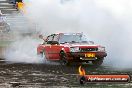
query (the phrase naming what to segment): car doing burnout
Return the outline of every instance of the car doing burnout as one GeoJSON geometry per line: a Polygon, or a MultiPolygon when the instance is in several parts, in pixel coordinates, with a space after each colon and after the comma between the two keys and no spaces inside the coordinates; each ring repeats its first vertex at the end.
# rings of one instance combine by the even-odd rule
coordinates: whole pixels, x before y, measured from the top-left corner
{"type": "Polygon", "coordinates": [[[105,47],[104,47],[100,45],[95,45],[93,41],[88,41],[85,35],[82,34],[84,33],[59,33],[57,34],[52,34],[48,36],[47,37],[44,42],[45,43],[41,44],[37,47],[37,51],[38,55],[42,56],[44,55],[47,60],[57,61],[61,61],[59,62],[63,65],[66,65],[72,62],[77,62],[75,63],[79,62],[80,63],[85,62],[87,63],[91,61],[94,65],[101,65],[103,62],[105,56],[106,58],[107,54],[105,50],[105,47]]]}

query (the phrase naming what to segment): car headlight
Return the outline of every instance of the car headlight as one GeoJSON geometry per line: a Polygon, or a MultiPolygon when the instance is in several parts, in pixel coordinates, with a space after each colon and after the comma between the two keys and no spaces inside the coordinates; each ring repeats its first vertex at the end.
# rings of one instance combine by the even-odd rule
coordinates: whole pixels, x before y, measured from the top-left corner
{"type": "Polygon", "coordinates": [[[80,50],[80,48],[78,47],[71,47],[70,50],[72,52],[79,52],[80,50]]]}
{"type": "Polygon", "coordinates": [[[105,51],[105,47],[98,47],[98,51],[105,51]]]}

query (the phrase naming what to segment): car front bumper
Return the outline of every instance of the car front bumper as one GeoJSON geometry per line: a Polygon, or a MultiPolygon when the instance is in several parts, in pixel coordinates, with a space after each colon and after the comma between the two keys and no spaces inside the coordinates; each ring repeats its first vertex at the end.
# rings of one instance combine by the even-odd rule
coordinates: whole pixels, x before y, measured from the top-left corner
{"type": "Polygon", "coordinates": [[[99,58],[103,58],[107,56],[107,53],[105,52],[69,52],[68,55],[69,59],[74,60],[95,60],[99,58]]]}

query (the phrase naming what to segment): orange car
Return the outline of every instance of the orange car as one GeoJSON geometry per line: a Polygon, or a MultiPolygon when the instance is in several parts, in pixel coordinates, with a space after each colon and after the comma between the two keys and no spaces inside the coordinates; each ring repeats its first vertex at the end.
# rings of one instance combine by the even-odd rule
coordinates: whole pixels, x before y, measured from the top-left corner
{"type": "Polygon", "coordinates": [[[46,60],[56,61],[60,61],[62,65],[64,65],[68,64],[72,62],[90,62],[90,61],[95,65],[101,65],[103,62],[105,56],[106,58],[107,54],[105,50],[105,47],[104,47],[100,45],[95,45],[93,41],[88,41],[86,37],[81,33],[60,33],[58,34],[52,34],[48,36],[47,37],[45,40],[43,44],[38,45],[37,50],[38,55],[45,56],[44,58],[48,59],[46,60]]]}

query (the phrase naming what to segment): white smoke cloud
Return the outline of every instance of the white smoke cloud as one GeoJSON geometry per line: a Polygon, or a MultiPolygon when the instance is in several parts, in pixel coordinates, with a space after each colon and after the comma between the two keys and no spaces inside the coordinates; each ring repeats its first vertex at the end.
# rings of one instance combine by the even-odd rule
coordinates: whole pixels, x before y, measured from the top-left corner
{"type": "Polygon", "coordinates": [[[113,66],[126,67],[130,67],[132,61],[131,56],[132,48],[131,43],[132,45],[132,38],[131,40],[132,34],[131,30],[132,16],[132,1],[130,0],[40,0],[34,1],[36,0],[30,0],[31,3],[27,9],[27,12],[28,16],[41,26],[42,30],[38,30],[41,32],[45,35],[49,33],[60,32],[83,32],[89,36],[91,38],[92,38],[98,43],[105,45],[107,50],[108,55],[105,61],[107,61],[105,63],[113,66]]]}
{"type": "Polygon", "coordinates": [[[38,0],[37,2],[34,0],[30,0],[31,4],[28,4],[27,7],[27,14],[26,14],[28,17],[29,18],[36,22],[40,27],[40,30],[37,30],[44,33],[42,34],[48,34],[56,32],[63,32],[64,29],[65,31],[69,32],[74,29],[74,30],[78,30],[79,28],[79,21],[80,19],[78,18],[80,14],[80,7],[77,6],[81,3],[77,2],[75,2],[71,0],[67,1],[63,0],[64,1],[58,0],[38,0]]]}
{"type": "MultiPolygon", "coordinates": [[[[132,60],[131,58],[132,46],[131,47],[132,41],[132,34],[131,30],[132,26],[131,27],[132,19],[132,1],[130,0],[36,0],[29,0],[29,2],[26,1],[28,0],[24,0],[25,3],[27,3],[26,10],[26,14],[25,14],[28,18],[29,19],[38,25],[37,30],[39,32],[43,34],[43,35],[47,35],[52,33],[61,32],[83,32],[91,38],[96,42],[105,46],[107,51],[108,55],[105,61],[105,64],[115,67],[123,67],[128,68],[132,66],[131,64],[132,60]]],[[[25,49],[27,53],[29,51],[25,49]]]]}
{"type": "Polygon", "coordinates": [[[17,40],[10,45],[9,49],[7,49],[6,61],[10,62],[14,62],[19,63],[17,62],[21,63],[19,62],[28,63],[44,63],[45,61],[45,59],[43,58],[39,58],[37,55],[36,46],[37,48],[38,44],[40,41],[37,40],[30,37],[26,37],[24,38],[20,38],[20,40],[17,40]]]}
{"type": "Polygon", "coordinates": [[[44,41],[40,41],[40,39],[39,39],[35,37],[35,38],[32,36],[22,37],[24,36],[17,35],[19,38],[10,44],[11,45],[7,48],[5,57],[6,61],[6,62],[13,63],[35,63],[39,64],[37,63],[48,64],[57,65],[59,64],[55,62],[51,62],[46,59],[44,55],[43,58],[41,55],[37,55],[37,46],[43,42],[44,41]]]}
{"type": "Polygon", "coordinates": [[[87,29],[89,35],[96,39],[102,44],[106,46],[107,51],[108,55],[106,59],[106,63],[114,67],[120,67],[131,68],[132,65],[131,64],[132,61],[130,52],[132,52],[132,48],[131,43],[132,45],[132,38],[131,40],[132,34],[131,29],[132,13],[131,9],[132,3],[130,0],[112,0],[108,1],[102,0],[94,0],[93,2],[92,0],[89,6],[86,5],[90,2],[84,2],[83,7],[86,8],[88,8],[81,12],[83,20],[82,18],[81,20],[82,28],[85,32],[87,29]],[[85,20],[86,19],[88,20],[85,20]]]}

